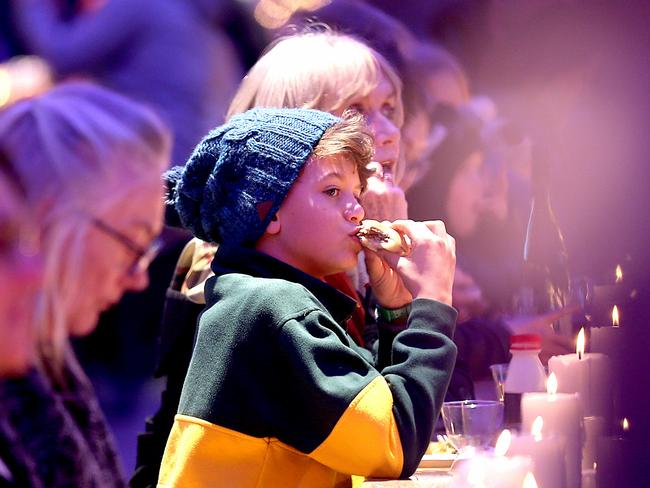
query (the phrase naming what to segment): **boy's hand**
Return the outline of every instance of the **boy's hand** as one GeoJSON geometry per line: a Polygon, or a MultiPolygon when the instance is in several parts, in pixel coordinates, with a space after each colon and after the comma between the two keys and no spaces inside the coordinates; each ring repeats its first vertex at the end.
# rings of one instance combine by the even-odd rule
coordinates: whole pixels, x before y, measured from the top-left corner
{"type": "Polygon", "coordinates": [[[455,240],[447,233],[443,222],[439,221],[418,222],[404,220],[391,223],[391,227],[408,236],[411,242],[411,251],[407,257],[383,251],[376,253],[366,250],[366,264],[372,288],[379,304],[385,308],[399,308],[409,303],[415,298],[429,298],[451,305],[452,301],[452,289],[455,266],[455,240]]]}
{"type": "Polygon", "coordinates": [[[364,209],[366,218],[380,221],[387,220],[392,221],[400,219],[405,219],[407,214],[407,203],[404,192],[400,187],[393,182],[393,175],[389,171],[385,171],[380,163],[374,162],[368,165],[368,168],[375,171],[374,175],[370,176],[367,181],[367,186],[361,198],[361,203],[364,209]]]}

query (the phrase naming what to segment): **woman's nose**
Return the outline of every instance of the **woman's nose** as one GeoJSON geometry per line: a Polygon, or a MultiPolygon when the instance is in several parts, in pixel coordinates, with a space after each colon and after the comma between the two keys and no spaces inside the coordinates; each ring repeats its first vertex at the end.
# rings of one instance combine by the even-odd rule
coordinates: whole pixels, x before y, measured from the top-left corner
{"type": "Polygon", "coordinates": [[[393,121],[380,112],[375,113],[370,122],[370,128],[375,139],[375,145],[379,147],[395,145],[399,144],[400,136],[400,131],[393,121]]]}

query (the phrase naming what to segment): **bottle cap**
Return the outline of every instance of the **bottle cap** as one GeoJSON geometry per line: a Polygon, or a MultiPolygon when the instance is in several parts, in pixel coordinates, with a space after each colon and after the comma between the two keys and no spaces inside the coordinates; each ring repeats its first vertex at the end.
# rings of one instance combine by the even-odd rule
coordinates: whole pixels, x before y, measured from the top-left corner
{"type": "Polygon", "coordinates": [[[517,335],[512,335],[510,339],[510,350],[522,351],[523,350],[537,350],[541,349],[541,336],[537,334],[521,334],[517,335]]]}

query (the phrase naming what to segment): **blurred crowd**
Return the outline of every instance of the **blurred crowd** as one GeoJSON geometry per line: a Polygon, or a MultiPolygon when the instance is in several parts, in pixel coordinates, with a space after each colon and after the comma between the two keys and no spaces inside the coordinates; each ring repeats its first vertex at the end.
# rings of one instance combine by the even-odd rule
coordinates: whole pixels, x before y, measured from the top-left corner
{"type": "MultiPolygon", "coordinates": [[[[155,478],[192,351],[195,324],[204,304],[203,288],[217,244],[199,241],[164,212],[162,172],[185,163],[205,133],[252,107],[310,107],[340,115],[350,109],[364,115],[376,142],[372,172],[361,200],[367,218],[383,221],[441,219],[456,242],[457,264],[452,298],[459,315],[454,339],[459,352],[446,399],[475,399],[480,382],[490,377],[489,365],[508,362],[510,336],[532,332],[542,335],[542,360],[574,349],[573,338],[558,336],[548,324],[559,316],[522,316],[516,308],[536,146],[544,146],[552,156],[552,200],[567,243],[571,275],[603,283],[620,262],[640,292],[629,322],[647,320],[648,261],[647,140],[648,38],[644,2],[503,0],[428,1],[314,0],[11,0],[0,5],[0,379],[0,478],[8,472],[15,486],[125,486],[138,466],[132,486],[147,486],[155,478]]],[[[363,263],[353,272],[327,281],[359,301],[347,332],[358,344],[372,350],[379,332],[371,312],[374,298],[363,263]]],[[[642,330],[631,348],[638,351],[638,368],[643,368],[648,334],[642,330]]],[[[647,400],[647,383],[628,380],[623,391],[647,400]]]]}

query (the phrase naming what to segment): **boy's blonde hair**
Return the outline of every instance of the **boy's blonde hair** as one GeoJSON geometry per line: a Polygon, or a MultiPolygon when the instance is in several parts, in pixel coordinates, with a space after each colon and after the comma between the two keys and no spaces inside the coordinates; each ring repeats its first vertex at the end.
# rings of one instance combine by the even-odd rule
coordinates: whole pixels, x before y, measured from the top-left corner
{"type": "Polygon", "coordinates": [[[42,352],[55,361],[50,365],[56,368],[61,365],[67,339],[67,320],[78,296],[83,290],[84,271],[79,258],[86,250],[88,232],[92,225],[90,218],[99,216],[141,185],[158,182],[169,161],[171,138],[169,131],[152,111],[118,94],[92,84],[75,82],[61,85],[36,98],[19,102],[0,113],[0,147],[24,188],[28,203],[38,211],[39,222],[43,230],[43,252],[45,264],[45,282],[35,316],[42,352]]]}
{"type": "Polygon", "coordinates": [[[227,118],[255,107],[294,108],[312,108],[340,115],[349,105],[351,101],[367,95],[379,84],[381,75],[386,77],[395,91],[396,106],[393,121],[398,128],[403,124],[403,109],[401,101],[401,81],[395,70],[383,56],[359,40],[351,36],[312,26],[309,30],[276,40],[251,69],[240,85],[228,111],[227,118]]]}

